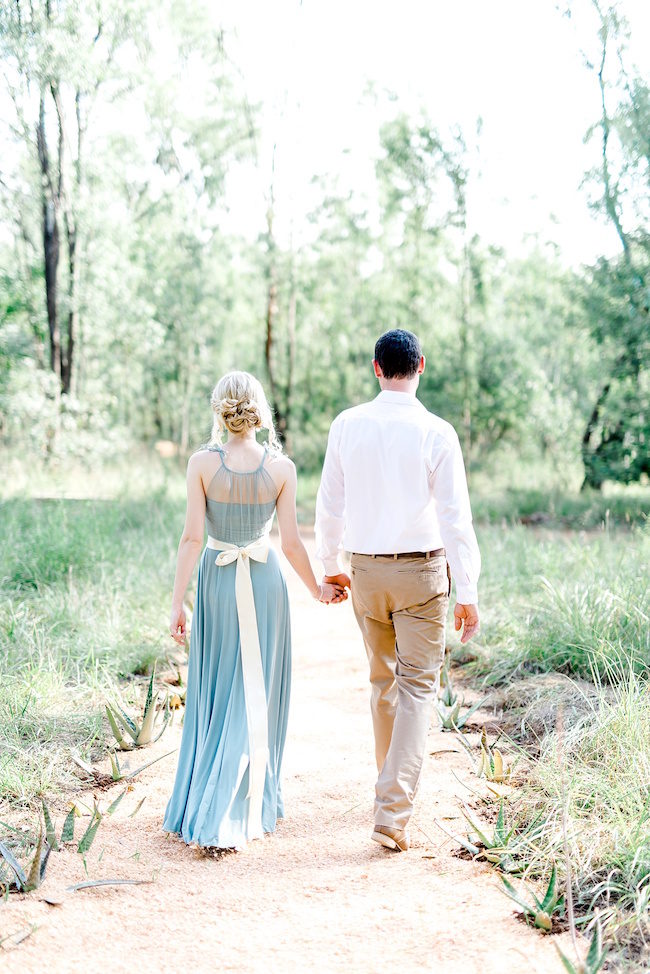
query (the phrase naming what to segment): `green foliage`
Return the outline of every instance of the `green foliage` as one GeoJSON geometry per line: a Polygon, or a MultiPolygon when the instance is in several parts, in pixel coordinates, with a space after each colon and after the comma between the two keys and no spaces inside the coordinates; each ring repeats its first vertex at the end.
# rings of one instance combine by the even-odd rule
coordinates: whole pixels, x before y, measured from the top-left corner
{"type": "Polygon", "coordinates": [[[485,699],[481,699],[470,707],[463,711],[464,702],[455,691],[447,667],[443,672],[443,688],[436,702],[441,729],[446,730],[458,731],[463,729],[472,715],[485,703],[485,699]]]}
{"type": "Polygon", "coordinates": [[[521,908],[526,919],[532,921],[535,926],[546,932],[551,932],[553,919],[556,913],[561,917],[564,913],[564,897],[557,881],[557,873],[555,865],[553,865],[545,893],[540,900],[533,891],[528,890],[529,900],[524,899],[516,890],[506,877],[502,875],[502,880],[504,887],[504,892],[521,908]]]}
{"type": "Polygon", "coordinates": [[[647,565],[650,560],[650,533],[646,527],[630,532],[601,534],[586,544],[581,538],[527,535],[527,529],[519,528],[502,537],[495,529],[481,531],[486,559],[486,577],[493,579],[483,597],[486,607],[481,640],[488,652],[473,664],[485,673],[485,681],[496,684],[525,673],[556,671],[615,683],[631,668],[641,676],[650,673],[650,638],[647,565]]]}
{"type": "MultiPolygon", "coordinates": [[[[116,695],[116,677],[146,670],[165,650],[165,627],[159,621],[166,615],[176,539],[167,525],[182,522],[182,504],[151,489],[146,502],[124,498],[120,501],[6,501],[1,511],[7,540],[0,554],[0,681],[0,791],[3,801],[32,802],[35,796],[78,783],[69,757],[71,749],[86,752],[103,742],[102,715],[106,694],[116,695]]],[[[128,706],[135,702],[135,690],[124,689],[128,706]]]]}
{"type": "MultiPolygon", "coordinates": [[[[105,710],[113,735],[118,746],[122,750],[128,750],[154,743],[162,736],[170,720],[171,714],[168,702],[165,706],[163,720],[157,734],[153,737],[157,713],[158,691],[154,692],[155,666],[153,667],[142,712],[141,719],[130,717],[120,705],[115,703],[106,704],[105,710]]],[[[116,766],[119,774],[119,765],[116,766]]]]}
{"type": "Polygon", "coordinates": [[[599,922],[597,921],[594,928],[587,955],[584,962],[573,963],[558,947],[557,950],[563,965],[568,974],[598,974],[606,960],[608,951],[608,947],[603,947],[602,940],[602,930],[599,922]]]}

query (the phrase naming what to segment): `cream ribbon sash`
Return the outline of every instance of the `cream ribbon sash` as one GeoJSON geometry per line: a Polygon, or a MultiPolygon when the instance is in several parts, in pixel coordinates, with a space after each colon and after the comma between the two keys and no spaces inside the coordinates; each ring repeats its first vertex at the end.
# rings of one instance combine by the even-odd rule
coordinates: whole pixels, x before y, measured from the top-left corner
{"type": "Polygon", "coordinates": [[[267,765],[269,756],[268,739],[268,710],[252,583],[250,572],[250,559],[266,564],[269,550],[267,535],[243,546],[220,541],[210,536],[207,541],[207,548],[221,549],[215,560],[215,564],[221,567],[236,561],[235,592],[240,635],[242,670],[249,742],[249,791],[248,838],[263,834],[262,819],[262,807],[267,765]]]}

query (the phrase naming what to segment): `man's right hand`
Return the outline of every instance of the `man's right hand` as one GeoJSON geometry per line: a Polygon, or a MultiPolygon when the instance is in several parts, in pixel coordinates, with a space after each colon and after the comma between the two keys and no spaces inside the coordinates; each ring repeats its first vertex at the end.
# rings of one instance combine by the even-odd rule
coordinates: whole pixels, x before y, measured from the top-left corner
{"type": "Polygon", "coordinates": [[[455,630],[460,631],[462,627],[461,643],[465,643],[475,635],[479,630],[479,619],[478,606],[475,604],[464,604],[456,603],[454,610],[455,630]]]}

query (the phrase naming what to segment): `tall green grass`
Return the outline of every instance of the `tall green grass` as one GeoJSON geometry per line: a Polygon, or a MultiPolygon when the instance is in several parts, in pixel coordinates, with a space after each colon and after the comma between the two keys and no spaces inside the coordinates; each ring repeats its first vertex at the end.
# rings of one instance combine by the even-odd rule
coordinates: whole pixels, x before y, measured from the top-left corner
{"type": "Polygon", "coordinates": [[[567,842],[577,908],[588,916],[598,910],[609,938],[619,949],[613,969],[641,971],[650,959],[650,700],[646,683],[630,671],[620,670],[614,687],[601,688],[574,726],[561,725],[544,739],[537,759],[531,764],[527,781],[522,791],[512,797],[515,809],[524,821],[536,819],[544,823],[537,836],[537,864],[556,862],[561,872],[566,870],[562,808],[567,807],[567,842]]]}
{"type": "Polygon", "coordinates": [[[607,529],[614,526],[627,527],[646,524],[650,515],[650,488],[637,486],[624,488],[613,485],[606,491],[588,491],[581,493],[573,493],[556,488],[544,489],[528,487],[505,487],[491,488],[483,481],[483,490],[473,495],[472,504],[475,519],[480,522],[515,524],[522,521],[549,527],[582,530],[607,529]]]}
{"type": "Polygon", "coordinates": [[[183,522],[182,500],[159,489],[143,500],[126,496],[104,500],[68,499],[9,499],[0,504],[0,513],[6,540],[0,551],[0,801],[32,802],[36,796],[73,782],[69,757],[71,748],[86,753],[102,742],[101,716],[105,694],[119,678],[148,671],[154,660],[168,653],[167,620],[177,541],[183,522]]]}
{"type": "Polygon", "coordinates": [[[618,673],[631,669],[640,676],[650,673],[650,528],[572,535],[515,527],[503,532],[491,527],[480,531],[485,570],[480,596],[484,627],[477,643],[482,650],[474,664],[487,684],[499,684],[516,676],[553,671],[616,683],[618,673]]]}
{"type": "Polygon", "coordinates": [[[564,870],[563,807],[567,809],[569,857],[577,907],[582,915],[600,911],[610,945],[616,948],[611,959],[612,971],[640,972],[648,969],[650,936],[650,697],[647,679],[650,672],[650,529],[647,524],[625,529],[609,528],[594,532],[483,526],[479,533],[485,568],[480,593],[483,630],[473,650],[464,646],[462,654],[485,684],[499,687],[502,704],[515,708],[506,724],[528,745],[527,782],[512,794],[513,813],[525,825],[533,820],[541,823],[530,869],[548,875],[553,861],[564,870]]]}

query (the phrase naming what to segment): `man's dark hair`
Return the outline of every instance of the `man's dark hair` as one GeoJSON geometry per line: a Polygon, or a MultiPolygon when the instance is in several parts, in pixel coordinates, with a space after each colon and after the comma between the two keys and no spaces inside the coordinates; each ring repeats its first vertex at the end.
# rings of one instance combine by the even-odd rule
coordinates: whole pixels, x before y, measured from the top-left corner
{"type": "Polygon", "coordinates": [[[394,329],[383,334],[376,342],[374,356],[385,378],[409,378],[417,373],[422,352],[419,340],[413,333],[403,329],[394,329]]]}

